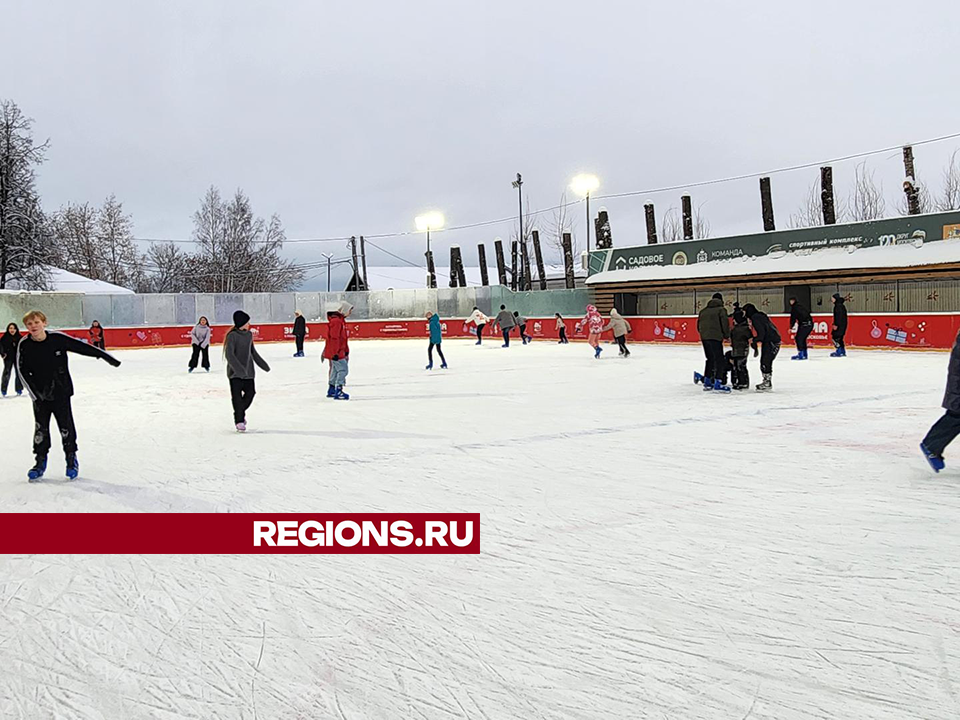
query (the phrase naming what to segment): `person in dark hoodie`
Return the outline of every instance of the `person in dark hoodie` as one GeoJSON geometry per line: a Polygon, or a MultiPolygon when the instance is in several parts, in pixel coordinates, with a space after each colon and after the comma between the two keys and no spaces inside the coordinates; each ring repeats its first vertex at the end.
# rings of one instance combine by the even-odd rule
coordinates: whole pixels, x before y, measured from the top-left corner
{"type": "Polygon", "coordinates": [[[796,336],[797,354],[791,357],[792,360],[804,360],[808,359],[808,352],[807,339],[813,328],[813,321],[810,311],[801,303],[795,297],[791,297],[789,301],[791,307],[790,320],[790,324],[791,328],[796,327],[796,336]]]}
{"type": "Polygon", "coordinates": [[[116,368],[121,362],[105,351],[63,333],[46,331],[47,319],[43,312],[33,310],[24,315],[23,320],[30,333],[19,342],[16,365],[23,383],[33,401],[35,427],[33,446],[36,463],[28,472],[28,478],[32,483],[43,476],[47,466],[47,456],[51,446],[50,423],[51,416],[56,419],[66,459],[66,477],[75,479],[79,472],[77,453],[77,432],[72,414],[71,399],[74,389],[68,366],[68,352],[104,360],[116,368]]]}
{"type": "Polygon", "coordinates": [[[500,305],[500,311],[496,317],[496,321],[502,332],[504,341],[503,348],[509,347],[510,333],[515,325],[515,318],[513,314],[505,308],[505,305],[500,305]]]}
{"type": "Polygon", "coordinates": [[[240,432],[245,432],[247,427],[245,414],[251,405],[256,392],[255,385],[255,365],[267,372],[271,369],[259,354],[254,346],[254,337],[250,330],[250,316],[242,310],[236,310],[233,315],[234,327],[229,330],[224,340],[224,356],[226,361],[236,428],[240,432]]]}
{"type": "Polygon", "coordinates": [[[342,390],[349,370],[348,363],[349,358],[348,331],[345,320],[351,314],[353,307],[349,302],[343,301],[339,305],[327,312],[328,331],[322,357],[331,363],[327,396],[336,400],[349,400],[351,396],[342,390]]]}
{"type": "Polygon", "coordinates": [[[845,305],[845,298],[837,292],[831,297],[834,304],[833,313],[832,338],[836,348],[834,352],[830,353],[830,357],[845,357],[846,353],[845,349],[844,338],[848,323],[847,312],[845,305]]]}
{"type": "Polygon", "coordinates": [[[304,342],[307,332],[305,319],[300,310],[295,310],[295,322],[293,328],[293,334],[295,338],[296,346],[296,351],[293,357],[304,357],[304,342]]]}
{"type": "Polygon", "coordinates": [[[753,333],[747,321],[745,313],[737,307],[734,314],[735,323],[731,331],[732,389],[737,390],[743,390],[749,388],[749,373],[747,364],[750,345],[753,339],[753,333]]]}
{"type": "Polygon", "coordinates": [[[694,382],[703,382],[703,390],[714,390],[718,385],[722,387],[723,383],[719,382],[725,373],[723,367],[725,362],[723,342],[730,337],[729,318],[720,293],[715,293],[707,304],[698,314],[697,328],[703,346],[705,357],[705,368],[702,376],[694,372],[694,382]]]}
{"type": "Polygon", "coordinates": [[[752,304],[748,303],[743,308],[745,315],[752,325],[755,336],[753,342],[754,356],[758,355],[758,342],[761,346],[759,351],[760,357],[760,363],[763,379],[762,383],[756,386],[757,391],[763,392],[772,390],[772,364],[780,349],[782,340],[778,330],[768,316],[759,310],[752,304]]]}
{"type": "Polygon", "coordinates": [[[930,429],[920,445],[921,450],[934,471],[938,472],[946,466],[942,455],[946,448],[960,433],[960,334],[958,334],[951,352],[948,367],[948,374],[945,394],[942,403],[945,413],[930,429]]]}
{"type": "Polygon", "coordinates": [[[10,323],[0,340],[0,357],[3,361],[2,381],[0,381],[0,389],[2,396],[6,398],[11,372],[15,379],[15,391],[18,396],[22,395],[23,387],[19,373],[16,368],[16,360],[18,347],[21,340],[21,333],[16,323],[10,323]]]}
{"type": "Polygon", "coordinates": [[[520,316],[518,311],[514,311],[514,315],[516,324],[519,327],[522,344],[527,344],[532,341],[532,337],[526,334],[527,321],[526,317],[520,316]]]}

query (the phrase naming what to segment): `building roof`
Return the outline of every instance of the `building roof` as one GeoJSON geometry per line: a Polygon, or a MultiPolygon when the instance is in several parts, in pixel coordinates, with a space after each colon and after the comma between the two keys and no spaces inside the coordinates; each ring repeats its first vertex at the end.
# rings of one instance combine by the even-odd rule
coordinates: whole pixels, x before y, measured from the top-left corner
{"type": "MultiPolygon", "coordinates": [[[[72,272],[59,268],[47,266],[50,276],[50,291],[57,292],[87,294],[109,294],[113,295],[128,294],[134,294],[132,290],[100,280],[94,280],[72,272]]],[[[7,286],[13,291],[25,291],[14,281],[7,286]]]]}

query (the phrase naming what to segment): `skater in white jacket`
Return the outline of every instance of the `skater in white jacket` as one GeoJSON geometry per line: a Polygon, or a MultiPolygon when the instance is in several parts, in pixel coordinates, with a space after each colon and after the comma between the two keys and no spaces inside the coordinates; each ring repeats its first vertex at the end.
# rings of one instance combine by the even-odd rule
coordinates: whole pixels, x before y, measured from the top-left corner
{"type": "Polygon", "coordinates": [[[484,314],[475,306],[471,315],[465,324],[469,324],[473,323],[476,327],[477,340],[476,345],[481,345],[484,326],[489,323],[489,318],[484,314]]]}

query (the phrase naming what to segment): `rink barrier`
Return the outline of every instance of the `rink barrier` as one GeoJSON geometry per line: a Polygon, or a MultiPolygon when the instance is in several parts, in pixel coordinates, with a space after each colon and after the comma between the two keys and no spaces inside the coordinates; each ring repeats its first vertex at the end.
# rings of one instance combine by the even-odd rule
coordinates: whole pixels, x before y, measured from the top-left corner
{"type": "MultiPolygon", "coordinates": [[[[960,329],[960,313],[929,314],[850,314],[845,341],[849,346],[918,349],[950,349],[960,329]]],[[[631,325],[630,342],[700,344],[695,316],[635,316],[626,318],[631,325]]],[[[163,347],[189,346],[192,325],[144,327],[105,327],[105,341],[108,348],[163,347]]],[[[425,319],[402,319],[398,320],[360,320],[347,322],[351,339],[428,338],[429,326],[425,319]]],[[[252,323],[252,329],[259,342],[293,342],[293,323],[252,323]]],[[[813,347],[832,347],[831,332],[832,315],[815,314],[814,329],[807,341],[813,347]]],[[[528,318],[527,333],[535,339],[557,340],[559,336],[553,318],[528,318]]],[[[445,338],[474,338],[473,325],[467,326],[462,317],[441,321],[445,338]]],[[[780,332],[785,346],[793,344],[794,333],[790,331],[788,315],[770,315],[780,332]]],[[[325,340],[327,323],[307,323],[307,341],[325,340]]],[[[564,319],[569,340],[585,340],[587,333],[575,329],[578,318],[564,319]]],[[[215,345],[221,343],[230,325],[213,325],[212,341],[215,345]]],[[[491,323],[485,328],[484,337],[495,343],[501,335],[491,323]]],[[[85,341],[88,337],[87,328],[62,330],[85,341]]],[[[605,340],[612,338],[609,331],[603,335],[605,340]]]]}

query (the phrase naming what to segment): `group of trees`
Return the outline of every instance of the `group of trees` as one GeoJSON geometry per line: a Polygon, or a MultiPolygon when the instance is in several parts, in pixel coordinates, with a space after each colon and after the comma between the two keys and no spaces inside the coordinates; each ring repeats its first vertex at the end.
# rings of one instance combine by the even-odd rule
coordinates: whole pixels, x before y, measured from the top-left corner
{"type": "Polygon", "coordinates": [[[45,159],[50,142],[34,142],[31,121],[12,100],[0,100],[0,290],[14,283],[22,289],[49,289],[51,267],[60,267],[92,279],[102,280],[140,292],[268,292],[294,289],[303,281],[303,272],[296,264],[280,257],[285,235],[279,215],[266,220],[255,215],[249,198],[239,189],[229,201],[223,201],[215,187],[208,190],[194,216],[193,240],[184,243],[194,251],[185,250],[172,242],[151,245],[145,254],[135,240],[133,220],[113,194],[99,208],[85,203],[70,203],[53,212],[44,212],[36,186],[36,169],[45,159]]]}

